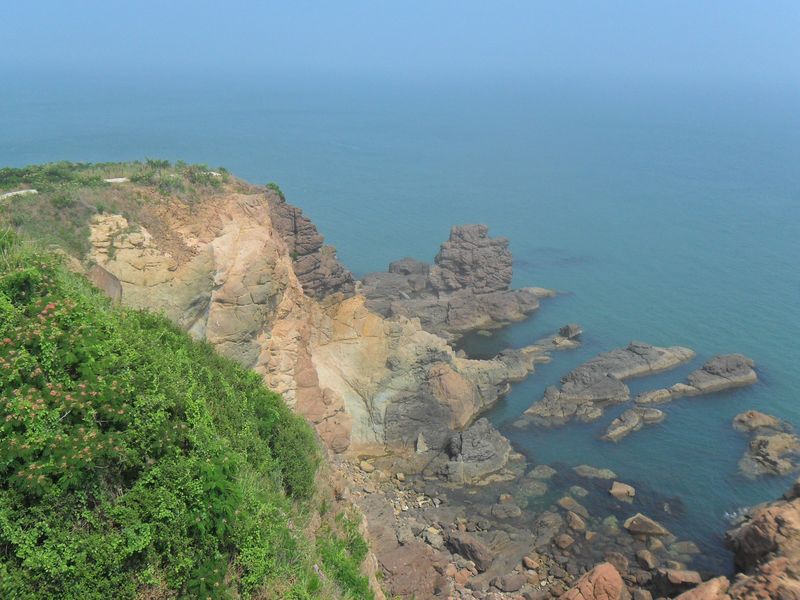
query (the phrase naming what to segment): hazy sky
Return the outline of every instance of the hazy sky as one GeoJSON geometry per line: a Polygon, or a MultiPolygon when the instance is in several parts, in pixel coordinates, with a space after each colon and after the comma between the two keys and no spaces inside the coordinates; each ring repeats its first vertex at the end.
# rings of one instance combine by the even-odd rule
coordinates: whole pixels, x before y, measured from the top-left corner
{"type": "Polygon", "coordinates": [[[520,79],[557,74],[562,77],[701,81],[711,79],[750,83],[797,84],[800,79],[800,0],[775,1],[574,1],[554,0],[550,2],[485,0],[321,1],[130,0],[3,0],[0,21],[0,68],[18,67],[27,70],[41,67],[119,69],[175,69],[207,67],[229,70],[245,69],[276,73],[442,77],[480,77],[492,74],[520,79]]]}

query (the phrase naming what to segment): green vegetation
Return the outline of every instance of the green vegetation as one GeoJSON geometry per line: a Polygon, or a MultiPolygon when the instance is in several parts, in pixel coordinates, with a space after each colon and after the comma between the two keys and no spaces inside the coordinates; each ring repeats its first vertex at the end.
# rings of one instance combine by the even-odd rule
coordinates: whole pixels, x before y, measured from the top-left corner
{"type": "Polygon", "coordinates": [[[88,222],[94,214],[110,212],[121,214],[130,220],[141,221],[143,208],[156,204],[166,197],[175,197],[190,206],[203,196],[219,192],[229,185],[238,185],[224,168],[211,169],[206,165],[149,159],[143,162],[119,163],[82,163],[60,162],[16,168],[0,168],[0,193],[28,188],[38,190],[38,195],[15,196],[0,201],[0,226],[12,227],[26,238],[35,240],[42,245],[57,245],[76,257],[83,258],[88,250],[88,222]],[[130,179],[131,183],[111,184],[103,180],[118,177],[130,179]]]}
{"type": "Polygon", "coordinates": [[[13,233],[0,229],[0,512],[0,598],[281,598],[373,598],[359,567],[368,551],[353,517],[330,510],[330,500],[321,497],[314,484],[320,457],[312,430],[252,373],[216,354],[210,346],[196,342],[159,315],[114,307],[82,278],[67,271],[55,256],[17,242],[13,233]],[[308,526],[316,513],[323,524],[314,531],[308,526]]]}
{"type": "Polygon", "coordinates": [[[284,194],[278,184],[273,182],[270,182],[265,185],[266,189],[270,190],[277,194],[282,200],[286,200],[284,194]]]}

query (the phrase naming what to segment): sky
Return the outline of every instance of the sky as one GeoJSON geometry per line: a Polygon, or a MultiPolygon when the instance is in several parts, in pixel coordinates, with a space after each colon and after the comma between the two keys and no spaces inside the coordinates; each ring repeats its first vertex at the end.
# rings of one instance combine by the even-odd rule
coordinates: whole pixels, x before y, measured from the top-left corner
{"type": "Polygon", "coordinates": [[[91,69],[102,71],[132,71],[211,70],[273,74],[394,77],[529,78],[552,76],[581,79],[697,81],[718,80],[753,85],[800,85],[800,4],[797,0],[747,1],[736,0],[608,1],[399,0],[273,1],[237,0],[129,0],[2,0],[0,27],[0,72],[91,69]]]}

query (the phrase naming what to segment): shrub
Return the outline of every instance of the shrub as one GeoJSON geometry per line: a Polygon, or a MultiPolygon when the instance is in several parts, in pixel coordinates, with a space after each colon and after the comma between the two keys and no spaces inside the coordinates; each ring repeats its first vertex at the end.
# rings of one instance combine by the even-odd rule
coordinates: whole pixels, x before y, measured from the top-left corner
{"type": "Polygon", "coordinates": [[[16,246],[0,233],[6,257],[0,271],[0,428],[4,442],[0,447],[0,597],[131,598],[150,585],[191,597],[246,596],[261,589],[281,589],[283,597],[312,598],[322,587],[311,567],[317,551],[291,524],[298,516],[295,504],[311,496],[319,455],[310,427],[288,409],[279,396],[264,388],[258,377],[194,341],[159,315],[112,307],[80,278],[63,269],[54,257],[16,246]]]}

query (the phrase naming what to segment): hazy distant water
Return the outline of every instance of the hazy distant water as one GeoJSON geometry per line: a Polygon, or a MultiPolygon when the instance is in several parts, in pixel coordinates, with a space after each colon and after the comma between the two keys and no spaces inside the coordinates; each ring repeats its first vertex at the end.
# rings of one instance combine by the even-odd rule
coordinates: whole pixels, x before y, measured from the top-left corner
{"type": "Polygon", "coordinates": [[[800,425],[800,121],[797,97],[719,88],[701,91],[631,90],[546,84],[527,90],[479,85],[272,84],[259,80],[175,84],[141,75],[127,81],[55,76],[11,78],[0,96],[0,165],[17,165],[59,159],[101,161],[159,157],[220,165],[253,182],[278,181],[290,199],[311,216],[348,266],[358,274],[384,268],[390,260],[408,255],[430,260],[454,223],[485,222],[493,234],[509,237],[516,260],[515,284],[552,287],[567,294],[545,302],[538,316],[478,345],[486,351],[525,344],[567,322],[577,321],[585,327],[585,345],[578,351],[558,355],[492,411],[491,418],[535,461],[611,466],[622,479],[663,494],[681,496],[687,506],[679,531],[701,539],[709,553],[722,555],[718,544],[725,511],[778,496],[791,478],[749,481],[736,472],[747,439],[730,428],[731,417],[748,407],[770,412],[800,425]],[[681,400],[665,407],[668,419],[613,446],[595,439],[622,407],[609,411],[599,423],[550,431],[513,429],[509,424],[563,374],[597,352],[625,345],[631,338],[663,345],[683,344],[698,351],[698,360],[684,369],[632,383],[634,392],[676,382],[716,352],[743,352],[757,361],[762,382],[752,388],[715,396],[681,400]]]}

